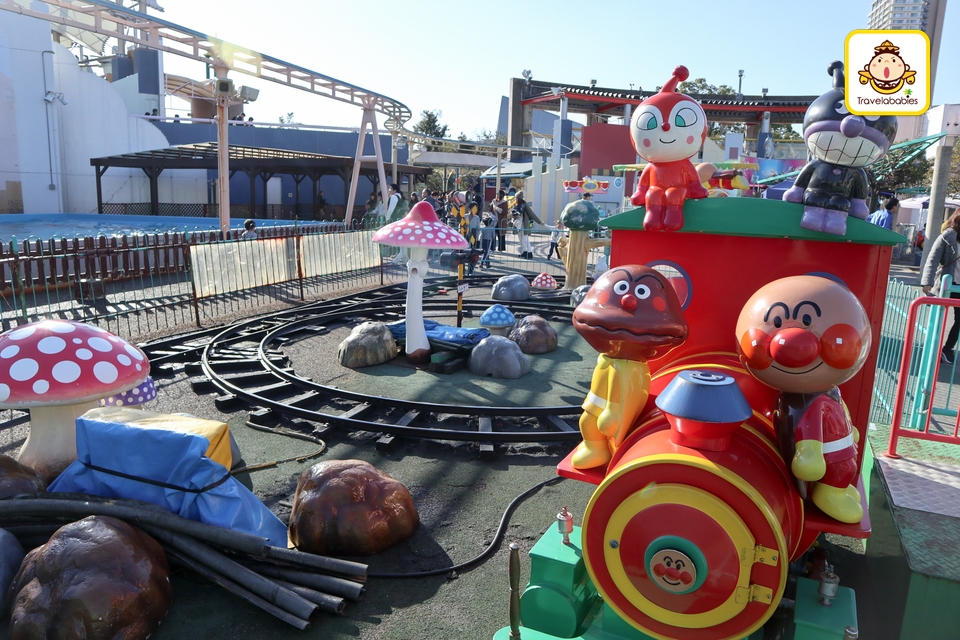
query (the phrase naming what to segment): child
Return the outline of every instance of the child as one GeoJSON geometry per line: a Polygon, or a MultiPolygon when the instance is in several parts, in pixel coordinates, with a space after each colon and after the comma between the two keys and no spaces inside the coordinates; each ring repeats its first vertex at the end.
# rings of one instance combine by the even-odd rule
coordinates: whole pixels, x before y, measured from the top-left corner
{"type": "Polygon", "coordinates": [[[258,236],[255,230],[256,226],[255,221],[251,219],[247,219],[244,223],[244,227],[245,231],[241,234],[240,239],[247,240],[256,239],[258,236]]]}
{"type": "Polygon", "coordinates": [[[490,268],[490,253],[496,239],[496,229],[493,218],[488,217],[483,219],[480,231],[480,241],[482,252],[482,256],[480,262],[480,267],[484,270],[490,268]]]}
{"type": "Polygon", "coordinates": [[[555,250],[557,254],[559,260],[561,258],[558,246],[559,241],[562,235],[564,226],[562,223],[558,222],[556,227],[551,227],[550,244],[547,259],[550,260],[555,250]]]}

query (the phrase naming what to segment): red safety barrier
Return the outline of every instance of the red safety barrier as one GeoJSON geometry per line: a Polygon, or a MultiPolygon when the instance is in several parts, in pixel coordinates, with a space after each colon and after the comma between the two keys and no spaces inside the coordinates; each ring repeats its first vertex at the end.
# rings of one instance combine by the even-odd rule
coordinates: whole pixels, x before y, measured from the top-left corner
{"type": "MultiPolygon", "coordinates": [[[[944,319],[934,347],[938,353],[948,319],[947,314],[948,309],[960,307],[960,299],[956,299],[931,296],[924,296],[914,299],[909,307],[903,353],[901,360],[894,403],[890,436],[886,456],[892,458],[900,458],[897,449],[898,440],[902,437],[951,444],[960,444],[960,412],[952,434],[933,433],[929,430],[935,394],[931,392],[927,401],[924,426],[922,430],[902,428],[903,411],[909,380],[909,373],[914,347],[914,339],[918,326],[919,309],[923,306],[939,306],[944,308],[944,319]]],[[[938,354],[934,364],[933,381],[939,375],[940,359],[938,354]]]]}

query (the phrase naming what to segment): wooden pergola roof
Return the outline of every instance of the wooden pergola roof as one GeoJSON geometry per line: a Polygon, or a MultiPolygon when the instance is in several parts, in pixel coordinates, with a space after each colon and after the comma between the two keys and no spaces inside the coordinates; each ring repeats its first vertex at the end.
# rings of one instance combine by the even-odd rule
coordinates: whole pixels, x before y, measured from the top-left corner
{"type": "MultiPolygon", "coordinates": [[[[293,175],[298,185],[307,176],[313,181],[314,205],[317,197],[317,183],[322,176],[330,174],[339,175],[346,183],[350,181],[355,158],[289,150],[229,145],[229,164],[231,177],[240,170],[250,176],[251,188],[251,203],[255,204],[255,180],[258,176],[265,182],[277,174],[293,175]]],[[[154,215],[158,215],[159,209],[158,177],[165,169],[217,169],[218,145],[215,141],[202,143],[180,145],[167,148],[91,159],[90,164],[96,168],[98,205],[98,212],[103,213],[101,177],[109,167],[141,168],[150,179],[151,209],[154,215]]],[[[416,176],[424,179],[433,169],[426,167],[397,164],[398,175],[416,176]]],[[[370,160],[361,162],[360,173],[376,184],[378,180],[377,162],[370,160]]],[[[299,205],[299,188],[297,194],[299,205]]]]}

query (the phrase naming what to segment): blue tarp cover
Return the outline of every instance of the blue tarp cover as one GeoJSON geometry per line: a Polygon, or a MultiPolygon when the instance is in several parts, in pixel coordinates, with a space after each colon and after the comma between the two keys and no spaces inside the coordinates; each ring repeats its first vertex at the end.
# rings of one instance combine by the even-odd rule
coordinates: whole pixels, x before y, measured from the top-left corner
{"type": "MultiPolygon", "coordinates": [[[[435,340],[458,345],[467,348],[472,348],[485,338],[490,336],[490,332],[486,329],[480,328],[470,328],[449,326],[424,318],[423,322],[428,340],[435,340]]],[[[406,332],[405,319],[386,324],[396,340],[400,341],[405,340],[406,332]]]]}
{"type": "MultiPolygon", "coordinates": [[[[189,430],[189,425],[178,429],[175,416],[125,408],[105,407],[91,410],[76,420],[78,458],[48,488],[48,492],[78,492],[101,496],[142,500],[165,508],[183,517],[268,538],[270,545],[287,548],[287,528],[251,491],[229,475],[228,468],[206,456],[211,444],[207,438],[189,430]],[[145,480],[129,479],[116,474],[132,476],[145,480]],[[174,428],[165,428],[163,422],[174,424],[174,428]],[[150,482],[171,485],[166,487],[150,482]],[[216,485],[204,491],[197,490],[216,485]]],[[[184,416],[183,421],[202,421],[184,416]]]]}

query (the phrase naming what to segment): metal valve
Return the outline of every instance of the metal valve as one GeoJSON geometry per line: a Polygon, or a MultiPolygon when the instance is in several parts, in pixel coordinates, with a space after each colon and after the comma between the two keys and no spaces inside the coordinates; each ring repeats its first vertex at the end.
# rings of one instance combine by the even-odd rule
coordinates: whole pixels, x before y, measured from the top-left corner
{"type": "Polygon", "coordinates": [[[558,531],[562,534],[563,538],[562,542],[566,545],[570,544],[569,536],[573,531],[573,516],[568,510],[566,506],[564,506],[561,512],[557,516],[558,531]]]}
{"type": "Polygon", "coordinates": [[[818,590],[820,597],[820,603],[824,606],[832,606],[832,600],[836,598],[838,593],[840,579],[836,574],[831,571],[824,571],[820,576],[820,582],[818,590]]]}

